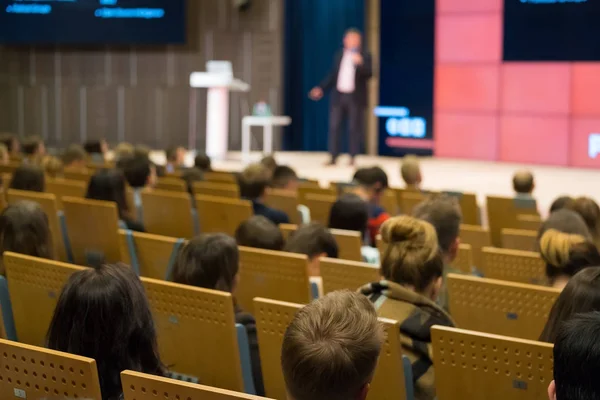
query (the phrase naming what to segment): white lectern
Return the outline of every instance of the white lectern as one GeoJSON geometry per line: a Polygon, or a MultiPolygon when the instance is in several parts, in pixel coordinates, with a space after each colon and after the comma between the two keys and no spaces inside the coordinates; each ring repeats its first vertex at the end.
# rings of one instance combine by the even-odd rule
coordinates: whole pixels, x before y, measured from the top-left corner
{"type": "MultiPolygon", "coordinates": [[[[228,149],[229,125],[229,92],[233,91],[246,92],[250,90],[250,86],[246,83],[234,78],[231,63],[227,61],[209,61],[206,66],[207,72],[195,72],[190,75],[190,84],[191,88],[208,88],[206,124],[206,153],[211,159],[220,160],[225,159],[228,149]]],[[[191,116],[190,131],[190,147],[195,147],[195,137],[196,133],[195,116],[191,116]]],[[[195,113],[196,96],[193,90],[191,106],[195,113]]]]}

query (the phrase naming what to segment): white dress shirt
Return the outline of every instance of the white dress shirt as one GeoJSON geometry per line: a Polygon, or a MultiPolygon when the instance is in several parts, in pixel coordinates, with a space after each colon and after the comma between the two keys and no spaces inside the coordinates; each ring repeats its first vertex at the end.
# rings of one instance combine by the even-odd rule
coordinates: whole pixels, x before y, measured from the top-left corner
{"type": "Polygon", "coordinates": [[[353,61],[353,52],[349,50],[344,50],[342,58],[338,75],[337,90],[341,93],[353,93],[355,89],[356,66],[353,61]]]}

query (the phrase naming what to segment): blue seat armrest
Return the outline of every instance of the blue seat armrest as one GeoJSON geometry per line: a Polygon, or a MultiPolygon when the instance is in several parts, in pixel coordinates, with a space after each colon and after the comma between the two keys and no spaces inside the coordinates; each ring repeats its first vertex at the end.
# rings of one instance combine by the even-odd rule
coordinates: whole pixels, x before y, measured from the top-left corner
{"type": "Polygon", "coordinates": [[[245,328],[242,324],[235,324],[238,342],[238,348],[240,357],[241,367],[245,393],[255,395],[256,391],[254,384],[252,369],[252,364],[250,354],[249,342],[247,332],[245,328]]]}

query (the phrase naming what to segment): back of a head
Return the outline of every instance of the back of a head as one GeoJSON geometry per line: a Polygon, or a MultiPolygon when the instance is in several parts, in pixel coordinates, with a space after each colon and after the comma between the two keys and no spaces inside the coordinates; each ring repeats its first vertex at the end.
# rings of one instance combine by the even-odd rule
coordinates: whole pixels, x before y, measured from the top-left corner
{"type": "Polygon", "coordinates": [[[580,215],[583,219],[591,234],[594,239],[597,239],[600,234],[600,208],[594,200],[588,197],[579,197],[566,206],[580,215]]]}
{"type": "Polygon", "coordinates": [[[37,165],[27,164],[22,164],[14,171],[9,187],[12,189],[39,192],[45,192],[45,178],[43,169],[37,165]]]}
{"type": "Polygon", "coordinates": [[[541,257],[546,263],[546,273],[552,284],[558,276],[571,277],[584,268],[592,266],[600,266],[600,254],[594,243],[589,241],[584,237],[580,235],[562,233],[554,229],[550,229],[545,232],[540,239],[539,245],[541,257]]]}
{"type": "Polygon", "coordinates": [[[346,193],[339,198],[333,205],[330,212],[329,222],[328,227],[332,229],[337,229],[355,231],[365,233],[367,229],[368,219],[368,209],[367,204],[362,198],[355,194],[351,193],[346,193]]]}
{"type": "Polygon", "coordinates": [[[64,152],[62,156],[62,161],[66,167],[72,166],[74,164],[82,164],[86,161],[87,157],[85,149],[81,145],[77,144],[70,144],[64,152]]]}
{"type": "Polygon", "coordinates": [[[125,179],[121,171],[117,170],[100,170],[92,176],[88,185],[86,196],[87,199],[105,201],[115,202],[119,211],[119,216],[123,218],[123,213],[128,212],[128,207],[126,197],[126,190],[125,179]]]}
{"type": "Polygon", "coordinates": [[[202,153],[200,154],[199,154],[195,157],[194,162],[195,167],[204,172],[207,172],[211,171],[211,160],[206,154],[202,153]]]}
{"type": "Polygon", "coordinates": [[[274,156],[272,155],[266,155],[268,156],[264,156],[261,160],[260,163],[264,166],[272,173],[278,165],[276,160],[274,156]]]}
{"type": "Polygon", "coordinates": [[[146,145],[142,144],[137,144],[139,145],[134,146],[134,149],[133,156],[136,157],[140,156],[145,157],[149,159],[151,151],[152,151],[150,147],[146,145]]]}
{"type": "Polygon", "coordinates": [[[103,139],[99,140],[90,140],[86,142],[85,142],[83,146],[85,150],[89,155],[100,154],[104,154],[108,147],[107,142],[103,139]]]}
{"type": "Polygon", "coordinates": [[[47,156],[42,159],[42,166],[46,174],[51,178],[62,177],[64,169],[64,164],[62,160],[57,157],[53,156],[47,156]]]}
{"type": "Polygon", "coordinates": [[[441,250],[445,253],[449,252],[459,236],[460,230],[460,226],[462,219],[462,212],[456,198],[445,195],[433,195],[418,205],[413,211],[413,217],[429,222],[435,228],[441,250]]]}
{"type": "Polygon", "coordinates": [[[524,170],[522,171],[517,171],[513,177],[513,188],[516,193],[528,194],[532,192],[534,188],[534,179],[533,174],[529,171],[524,170]]]}
{"type": "Polygon", "coordinates": [[[123,172],[128,183],[132,188],[141,188],[147,185],[150,176],[152,172],[153,165],[148,157],[140,154],[126,159],[128,160],[124,164],[123,172]]]}
{"type": "Polygon", "coordinates": [[[561,196],[557,198],[556,198],[551,205],[550,210],[550,214],[554,213],[556,211],[561,210],[567,208],[569,208],[570,203],[574,201],[573,197],[567,196],[561,196]]]}
{"type": "Polygon", "coordinates": [[[348,291],[331,293],[301,309],[296,315],[286,330],[283,340],[281,356],[282,370],[288,394],[292,400],[340,400],[357,399],[371,382],[383,342],[383,332],[372,304],[362,295],[348,291]]]}
{"type": "Polygon", "coordinates": [[[600,311],[600,268],[597,266],[583,269],[570,279],[553,306],[549,315],[548,320],[539,340],[550,343],[555,342],[561,324],[571,319],[578,314],[600,311]]]}
{"type": "Polygon", "coordinates": [[[381,237],[387,247],[382,257],[381,270],[382,276],[386,279],[399,284],[413,286],[417,292],[422,292],[435,280],[441,277],[443,273],[443,262],[435,229],[430,223],[408,216],[400,216],[388,219],[381,227],[381,237]]]}
{"type": "Polygon", "coordinates": [[[121,142],[115,147],[114,152],[114,158],[117,162],[121,159],[134,156],[135,149],[133,145],[129,143],[125,142],[121,142]]]}
{"type": "Polygon", "coordinates": [[[403,158],[401,166],[401,174],[402,178],[406,184],[412,186],[420,184],[422,179],[419,160],[416,156],[412,155],[408,155],[403,158]]]}
{"type": "Polygon", "coordinates": [[[11,133],[7,132],[1,132],[0,135],[0,143],[4,144],[7,148],[9,152],[13,152],[14,151],[13,146],[14,145],[16,140],[17,140],[17,136],[11,133]]]}
{"type": "Polygon", "coordinates": [[[165,154],[167,161],[167,162],[171,162],[173,163],[177,161],[178,149],[180,148],[173,146],[171,147],[170,147],[165,150],[165,154]]]}
{"type": "Polygon", "coordinates": [[[236,240],[239,246],[249,247],[269,250],[282,251],[284,244],[284,238],[279,228],[270,220],[263,216],[258,215],[250,218],[240,224],[235,233],[236,240]]]}
{"type": "Polygon", "coordinates": [[[121,392],[120,372],[127,369],[152,374],[164,374],[164,369],[159,357],[158,352],[155,328],[146,295],[139,279],[130,267],[122,264],[116,265],[103,265],[97,269],[87,268],[71,275],[61,293],[47,334],[48,348],[95,359],[97,364],[103,398],[114,398],[121,392]]]}
{"type": "Polygon", "coordinates": [[[286,188],[290,182],[294,181],[298,181],[298,177],[295,171],[291,167],[287,166],[278,166],[274,169],[272,177],[271,186],[275,188],[286,188]]]}
{"type": "Polygon", "coordinates": [[[267,187],[269,186],[272,174],[268,168],[258,162],[249,166],[241,173],[239,180],[241,197],[253,200],[257,199],[263,196],[267,187]]]}
{"type": "Polygon", "coordinates": [[[353,177],[353,181],[360,185],[368,188],[372,188],[378,191],[381,191],[385,189],[389,186],[387,173],[381,168],[375,165],[375,167],[363,168],[358,169],[353,177]]]}
{"type": "Polygon", "coordinates": [[[312,223],[300,227],[290,235],[284,248],[284,251],[294,253],[307,255],[311,259],[325,253],[328,258],[337,258],[339,252],[337,243],[334,237],[329,230],[319,223],[312,223]]]}
{"type": "Polygon", "coordinates": [[[600,396],[600,380],[598,380],[598,372],[600,368],[600,322],[600,312],[579,315],[564,324],[561,328],[554,346],[554,378],[556,394],[556,400],[597,400],[600,396]]]}
{"type": "Polygon", "coordinates": [[[563,233],[572,234],[583,236],[588,240],[592,240],[592,237],[583,218],[577,213],[568,209],[559,209],[551,214],[542,224],[538,232],[538,243],[539,240],[547,230],[553,229],[563,233]]]}
{"type": "Polygon", "coordinates": [[[30,136],[23,140],[22,145],[23,153],[30,156],[38,153],[43,142],[42,138],[38,136],[30,136]]]}
{"type": "Polygon", "coordinates": [[[233,238],[224,234],[207,234],[191,239],[180,251],[173,266],[172,277],[172,282],[204,288],[232,292],[235,284],[235,280],[239,267],[239,254],[237,244],[233,238]]]}
{"type": "MultiPolygon", "coordinates": [[[[37,203],[30,201],[21,201],[10,205],[0,213],[0,255],[7,251],[43,258],[53,259],[53,247],[51,234],[49,228],[48,217],[37,203]]],[[[1,274],[4,274],[4,269],[2,264],[2,269],[1,274]]]]}

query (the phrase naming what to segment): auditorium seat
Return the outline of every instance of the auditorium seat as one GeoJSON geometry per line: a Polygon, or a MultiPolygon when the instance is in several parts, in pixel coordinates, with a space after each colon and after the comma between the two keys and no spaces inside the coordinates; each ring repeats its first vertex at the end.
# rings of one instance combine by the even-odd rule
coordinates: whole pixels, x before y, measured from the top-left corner
{"type": "Polygon", "coordinates": [[[0,164],[0,174],[10,174],[12,175],[17,168],[21,165],[21,161],[15,161],[11,160],[9,163],[5,164],[0,164]]]}
{"type": "Polygon", "coordinates": [[[38,346],[44,346],[47,331],[53,315],[58,298],[66,282],[72,273],[82,270],[82,267],[56,261],[33,257],[9,252],[5,252],[3,258],[9,287],[10,299],[17,337],[20,342],[38,346]]]}
{"type": "Polygon", "coordinates": [[[309,193],[305,193],[301,198],[301,203],[310,209],[311,222],[318,222],[328,227],[331,208],[338,198],[334,195],[328,195],[309,193]]]}
{"type": "Polygon", "coordinates": [[[320,268],[323,285],[323,292],[326,294],[334,291],[347,289],[353,291],[368,283],[380,281],[381,277],[379,268],[367,263],[347,260],[324,258],[320,258],[320,268]]]}
{"type": "Polygon", "coordinates": [[[426,199],[427,195],[421,192],[411,191],[403,191],[400,196],[400,210],[402,214],[411,215],[415,207],[419,204],[426,199]]]}
{"type": "Polygon", "coordinates": [[[88,265],[97,263],[103,258],[105,262],[112,263],[120,261],[121,255],[118,237],[119,219],[116,204],[112,202],[98,201],[79,198],[63,197],[64,211],[69,241],[73,257],[73,262],[80,265],[88,265]]]}
{"type": "Polygon", "coordinates": [[[182,179],[167,177],[159,177],[154,188],[160,190],[169,191],[179,193],[187,193],[187,188],[186,183],[182,179]]]}
{"type": "Polygon", "coordinates": [[[483,249],[483,262],[480,269],[484,277],[492,279],[496,279],[514,282],[542,285],[547,284],[547,278],[545,274],[545,263],[541,258],[539,253],[534,252],[487,247],[483,249]]]}
{"type": "Polygon", "coordinates": [[[388,188],[384,191],[380,201],[380,206],[389,214],[393,216],[398,215],[400,211],[400,208],[397,200],[396,193],[392,190],[388,188]]]}
{"type": "Polygon", "coordinates": [[[319,186],[312,184],[301,183],[298,189],[299,201],[304,204],[303,202],[307,194],[315,195],[326,196],[332,196],[337,198],[338,194],[337,189],[334,187],[323,188],[319,186]]]}
{"type": "Polygon", "coordinates": [[[553,378],[553,345],[544,343],[502,336],[438,326],[431,328],[432,338],[436,394],[438,400],[456,400],[475,399],[498,400],[546,400],[548,387],[553,378]]]}
{"type": "Polygon", "coordinates": [[[64,179],[68,180],[77,181],[83,183],[87,186],[94,172],[86,169],[73,169],[65,168],[62,175],[63,175],[64,179]]]}
{"type": "Polygon", "coordinates": [[[551,308],[560,294],[560,290],[541,286],[518,283],[453,274],[448,274],[447,279],[450,311],[458,327],[466,329],[533,340],[538,340],[547,321],[551,308]]]}
{"type": "Polygon", "coordinates": [[[169,280],[172,268],[180,249],[185,243],[185,239],[157,235],[145,233],[135,232],[128,230],[119,230],[119,238],[122,257],[122,261],[128,265],[132,266],[140,276],[161,280],[169,280]]]}
{"type": "Polygon", "coordinates": [[[239,247],[240,253],[239,286],[236,292],[236,299],[244,310],[252,313],[252,300],[256,297],[262,297],[304,304],[309,303],[312,299],[312,294],[309,282],[307,256],[298,254],[243,247],[239,247]]]}
{"type": "Polygon", "coordinates": [[[63,231],[64,215],[57,210],[56,199],[54,195],[49,193],[41,193],[29,191],[24,191],[9,189],[7,193],[7,200],[10,205],[22,200],[32,201],[40,205],[40,206],[47,216],[54,249],[54,255],[58,260],[67,262],[71,261],[66,243],[66,231],[63,231]]]}
{"type": "Polygon", "coordinates": [[[63,210],[64,208],[62,204],[62,197],[73,197],[84,198],[87,190],[87,184],[84,182],[74,180],[46,178],[45,189],[47,193],[55,194],[58,210],[63,210]]]}
{"type": "Polygon", "coordinates": [[[233,299],[230,293],[206,289],[146,278],[141,278],[149,301],[156,327],[160,354],[163,361],[173,375],[181,379],[212,386],[242,392],[254,393],[247,336],[245,342],[244,367],[242,367],[238,337],[240,333],[235,325],[235,316],[233,299]]]}
{"type": "Polygon", "coordinates": [[[482,257],[482,248],[491,246],[491,236],[488,228],[475,225],[461,224],[460,227],[460,232],[459,236],[462,244],[463,243],[471,245],[473,261],[473,264],[478,268],[480,267],[483,261],[482,257]]]}
{"type": "Polygon", "coordinates": [[[292,233],[294,232],[298,229],[298,225],[294,224],[281,224],[280,223],[279,228],[282,233],[284,240],[287,241],[292,233]]]}
{"type": "MultiPolygon", "coordinates": [[[[256,312],[257,332],[260,345],[260,356],[266,395],[278,399],[286,399],[285,383],[281,369],[281,350],[285,331],[297,312],[303,307],[299,304],[289,303],[262,298],[257,298],[253,300],[256,312]]],[[[409,361],[406,377],[405,373],[405,362],[402,357],[399,333],[399,323],[392,320],[379,318],[384,328],[385,340],[367,399],[378,400],[399,400],[412,399],[412,374],[409,361]]]]}
{"type": "Polygon", "coordinates": [[[299,202],[297,194],[289,191],[290,190],[276,189],[272,189],[267,192],[265,200],[265,204],[270,207],[282,211],[288,215],[291,224],[300,225],[302,222],[301,216],[298,210],[299,202]]]}
{"type": "Polygon", "coordinates": [[[197,224],[195,220],[196,217],[192,211],[192,200],[187,192],[182,192],[163,190],[144,190],[141,192],[143,221],[145,229],[149,233],[173,237],[179,237],[188,239],[194,237],[197,233],[196,228],[197,224]]]}
{"type": "Polygon", "coordinates": [[[465,274],[469,274],[473,273],[473,267],[472,246],[462,242],[459,246],[456,258],[452,263],[452,267],[456,269],[465,274]]]}
{"type": "Polygon", "coordinates": [[[361,232],[356,231],[352,231],[336,229],[331,229],[330,231],[337,243],[338,247],[338,258],[346,260],[357,261],[362,261],[363,259],[361,252],[362,242],[361,232]]]}
{"type": "Polygon", "coordinates": [[[238,184],[233,184],[206,182],[193,182],[193,190],[195,195],[205,195],[238,199],[240,198],[240,192],[238,184]]]}
{"type": "Polygon", "coordinates": [[[477,203],[477,198],[476,194],[456,191],[446,191],[444,193],[452,197],[455,197],[457,200],[461,209],[462,215],[462,223],[472,225],[481,225],[481,220],[480,211],[479,207],[477,203]]]}
{"type": "Polygon", "coordinates": [[[124,400],[155,400],[159,395],[166,400],[188,400],[195,399],[218,400],[270,400],[265,398],[208,386],[200,385],[156,376],[127,370],[121,373],[121,378],[124,396],[124,400]]]}
{"type": "Polygon", "coordinates": [[[519,229],[520,227],[516,217],[519,215],[539,215],[537,209],[537,202],[533,199],[528,199],[508,198],[493,196],[487,196],[486,198],[488,221],[490,232],[492,245],[495,247],[502,247],[501,230],[505,228],[519,229]]]}
{"type": "Polygon", "coordinates": [[[542,219],[539,215],[519,214],[517,216],[517,228],[520,229],[534,231],[538,232],[542,224],[542,219]]]}
{"type": "Polygon", "coordinates": [[[510,249],[528,251],[537,251],[537,231],[526,230],[520,229],[512,229],[506,228],[501,230],[502,240],[502,247],[506,249],[510,249]]]}
{"type": "Polygon", "coordinates": [[[0,354],[2,354],[2,372],[0,382],[0,398],[5,399],[24,398],[33,400],[44,399],[102,399],[97,366],[95,360],[88,358],[5,340],[0,340],[0,354]]]}
{"type": "Polygon", "coordinates": [[[241,223],[250,218],[253,214],[252,203],[247,200],[201,195],[195,195],[196,208],[198,213],[200,233],[225,233],[229,235],[234,236],[237,229],[241,223]]]}
{"type": "Polygon", "coordinates": [[[220,183],[237,184],[237,180],[235,174],[230,172],[224,171],[212,171],[204,173],[204,177],[205,181],[210,182],[220,183]]]}

